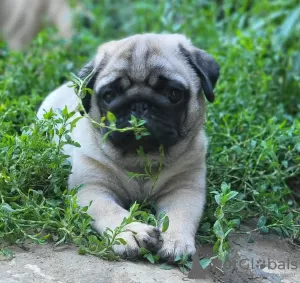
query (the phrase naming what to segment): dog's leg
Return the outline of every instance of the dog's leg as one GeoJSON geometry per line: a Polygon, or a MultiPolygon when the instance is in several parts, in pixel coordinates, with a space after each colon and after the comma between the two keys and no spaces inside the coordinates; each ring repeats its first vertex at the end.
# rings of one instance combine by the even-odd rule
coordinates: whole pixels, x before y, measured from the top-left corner
{"type": "Polygon", "coordinates": [[[170,188],[166,188],[169,192],[157,199],[156,204],[157,202],[158,213],[164,211],[169,218],[169,227],[166,232],[162,233],[163,244],[158,253],[161,257],[170,261],[174,261],[175,257],[183,255],[185,253],[194,254],[195,250],[195,236],[203,210],[205,203],[205,169],[203,172],[187,173],[183,173],[177,176],[168,186],[170,188]]]}
{"type": "MultiPolygon", "coordinates": [[[[84,188],[78,192],[78,202],[80,206],[88,206],[92,200],[92,202],[88,210],[88,214],[93,218],[93,226],[101,235],[108,228],[113,230],[120,225],[124,217],[129,217],[129,212],[119,205],[115,197],[109,192],[100,186],[86,184],[85,188],[84,188]]],[[[121,238],[125,240],[127,244],[114,245],[113,248],[116,254],[124,257],[133,258],[138,256],[140,247],[143,247],[151,251],[159,245],[160,229],[138,222],[133,222],[133,223],[126,225],[124,231],[117,236],[117,238],[121,238]]]]}

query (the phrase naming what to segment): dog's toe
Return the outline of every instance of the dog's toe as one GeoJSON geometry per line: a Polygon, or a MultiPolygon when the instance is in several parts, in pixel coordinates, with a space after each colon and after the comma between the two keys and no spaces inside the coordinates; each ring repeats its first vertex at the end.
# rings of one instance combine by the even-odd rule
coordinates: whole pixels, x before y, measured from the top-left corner
{"type": "Polygon", "coordinates": [[[159,245],[160,241],[159,236],[147,233],[139,233],[135,235],[135,237],[138,242],[140,247],[143,247],[151,251],[156,251],[159,249],[159,245]]]}
{"type": "Polygon", "coordinates": [[[160,230],[155,227],[141,223],[131,223],[125,227],[124,232],[120,233],[117,238],[123,238],[126,242],[125,246],[121,244],[113,246],[114,252],[122,257],[131,258],[137,257],[139,254],[140,248],[145,248],[150,251],[155,252],[160,249],[162,245],[162,241],[160,237],[160,230]]]}
{"type": "Polygon", "coordinates": [[[166,234],[164,235],[163,236],[163,244],[159,251],[158,250],[158,255],[163,259],[169,262],[174,262],[177,256],[183,256],[184,254],[193,255],[196,251],[194,238],[190,237],[188,238],[183,235],[178,235],[174,236],[166,234]]]}

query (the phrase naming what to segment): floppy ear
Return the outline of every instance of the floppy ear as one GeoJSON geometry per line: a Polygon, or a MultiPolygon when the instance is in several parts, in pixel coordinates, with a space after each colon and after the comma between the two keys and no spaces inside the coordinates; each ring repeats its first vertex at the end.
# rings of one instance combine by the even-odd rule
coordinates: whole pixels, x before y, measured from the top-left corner
{"type": "Polygon", "coordinates": [[[183,54],[198,76],[201,80],[201,86],[206,97],[209,102],[214,102],[214,94],[213,90],[215,86],[219,76],[219,71],[220,67],[213,57],[202,50],[195,48],[195,50],[191,52],[186,49],[181,45],[179,45],[180,52],[183,54]]]}
{"type": "MultiPolygon", "coordinates": [[[[78,76],[81,80],[83,80],[93,72],[94,72],[92,76],[89,79],[86,84],[86,88],[94,89],[95,82],[99,71],[94,69],[94,60],[93,60],[88,63],[79,71],[78,76]]],[[[91,107],[91,95],[88,93],[87,92],[85,96],[82,100],[82,103],[87,113],[88,113],[91,107]]],[[[80,112],[81,115],[84,115],[82,114],[84,113],[80,112]]]]}

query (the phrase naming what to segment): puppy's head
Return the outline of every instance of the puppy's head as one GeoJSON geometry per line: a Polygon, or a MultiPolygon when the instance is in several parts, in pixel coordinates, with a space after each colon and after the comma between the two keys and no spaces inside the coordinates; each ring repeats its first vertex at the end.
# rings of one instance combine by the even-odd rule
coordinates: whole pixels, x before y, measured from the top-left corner
{"type": "Polygon", "coordinates": [[[186,37],[177,34],[171,35],[145,34],[128,37],[122,40],[109,42],[100,46],[94,59],[81,70],[80,77],[84,78],[93,71],[94,75],[86,86],[94,90],[94,96],[87,95],[83,100],[83,105],[91,117],[97,121],[109,111],[113,113],[117,119],[116,125],[119,129],[130,126],[129,121],[132,115],[146,121],[145,125],[150,135],[137,140],[132,132],[115,132],[109,135],[109,139],[115,147],[127,152],[135,151],[141,145],[145,151],[154,151],[162,144],[167,148],[175,145],[188,135],[192,135],[199,130],[204,121],[204,95],[210,103],[215,99],[213,90],[219,75],[219,67],[214,58],[202,50],[194,47],[186,37]]]}

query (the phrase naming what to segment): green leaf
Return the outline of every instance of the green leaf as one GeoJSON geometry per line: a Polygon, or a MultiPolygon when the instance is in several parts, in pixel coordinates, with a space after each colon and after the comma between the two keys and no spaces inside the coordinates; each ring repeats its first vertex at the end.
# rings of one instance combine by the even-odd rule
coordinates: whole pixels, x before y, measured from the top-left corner
{"type": "Polygon", "coordinates": [[[296,29],[296,23],[300,21],[300,7],[299,7],[296,9],[286,17],[286,18],[280,29],[279,35],[278,43],[281,43],[279,40],[283,41],[287,38],[288,38],[291,33],[292,29],[296,29]]]}
{"type": "Polygon", "coordinates": [[[224,212],[222,208],[221,207],[217,207],[217,208],[214,214],[217,219],[223,219],[224,217],[224,212]]]}
{"type": "Polygon", "coordinates": [[[267,219],[265,216],[261,216],[258,221],[257,223],[257,227],[260,228],[266,225],[267,219]]]}
{"type": "Polygon", "coordinates": [[[105,143],[108,137],[111,132],[107,132],[103,137],[102,139],[104,143],[105,143]]]}
{"type": "Polygon", "coordinates": [[[135,202],[130,206],[130,211],[129,209],[130,214],[132,214],[139,209],[140,205],[135,202]]]}
{"type": "Polygon", "coordinates": [[[141,178],[147,176],[146,174],[141,174],[132,172],[126,171],[127,175],[130,179],[135,178],[141,178]]]}
{"type": "Polygon", "coordinates": [[[0,261],[5,260],[10,260],[14,258],[14,253],[9,249],[5,248],[1,248],[0,251],[0,261]]]}
{"type": "Polygon", "coordinates": [[[229,254],[227,250],[219,250],[218,255],[218,260],[219,258],[222,262],[223,263],[225,262],[228,257],[229,254]]]}
{"type": "Polygon", "coordinates": [[[161,211],[158,216],[158,220],[162,220],[166,215],[166,212],[165,211],[161,211]]]}
{"type": "Polygon", "coordinates": [[[199,262],[202,268],[204,269],[208,267],[211,263],[212,262],[211,258],[203,258],[199,260],[199,262]]]}
{"type": "Polygon", "coordinates": [[[124,245],[128,244],[127,243],[126,240],[125,240],[122,238],[116,238],[116,241],[118,241],[124,245]]]}
{"type": "MultiPolygon", "coordinates": [[[[98,244],[100,242],[96,236],[94,235],[90,235],[89,237],[88,235],[88,240],[93,243],[98,244]]],[[[108,235],[107,236],[108,238],[108,235]]]]}
{"type": "Polygon", "coordinates": [[[71,136],[67,134],[65,134],[65,137],[66,141],[70,141],[71,140],[71,136]]]}
{"type": "Polygon", "coordinates": [[[292,213],[289,213],[288,215],[284,217],[283,222],[284,225],[286,226],[290,226],[294,223],[293,222],[294,217],[292,213]]]}
{"type": "Polygon", "coordinates": [[[217,204],[220,205],[221,203],[221,195],[220,194],[216,194],[214,197],[217,204]]]}
{"type": "Polygon", "coordinates": [[[269,228],[265,226],[262,226],[259,228],[260,232],[265,234],[269,232],[269,228]]]}
{"type": "Polygon", "coordinates": [[[65,106],[61,113],[64,118],[67,118],[68,116],[68,110],[67,106],[65,106]]]}
{"type": "Polygon", "coordinates": [[[167,216],[165,216],[162,224],[162,232],[168,231],[167,230],[169,226],[169,217],[167,216]]]}
{"type": "Polygon", "coordinates": [[[131,115],[131,121],[130,119],[129,123],[134,126],[135,125],[137,124],[137,120],[135,116],[133,115],[131,115]]]}
{"type": "Polygon", "coordinates": [[[74,128],[79,120],[83,118],[82,116],[76,118],[70,122],[71,128],[74,128]]]}
{"type": "Polygon", "coordinates": [[[82,255],[86,255],[87,253],[87,251],[85,247],[81,246],[80,248],[79,246],[78,253],[78,254],[82,255]]]}
{"type": "Polygon", "coordinates": [[[82,146],[77,142],[71,141],[70,139],[69,143],[74,146],[79,148],[80,147],[82,146]]]}
{"type": "Polygon", "coordinates": [[[236,228],[239,228],[240,226],[241,221],[238,217],[237,219],[233,219],[229,221],[228,226],[236,228]]]}
{"type": "Polygon", "coordinates": [[[143,247],[142,246],[139,250],[140,254],[143,255],[150,253],[151,252],[147,249],[143,247]]]}
{"type": "Polygon", "coordinates": [[[214,223],[213,230],[214,232],[217,237],[223,239],[224,237],[224,232],[221,224],[219,220],[218,220],[214,223]]]}
{"type": "Polygon", "coordinates": [[[43,118],[47,120],[48,119],[50,119],[55,116],[55,114],[52,108],[50,108],[50,110],[44,114],[43,113],[43,118]]]}
{"type": "Polygon", "coordinates": [[[115,116],[112,112],[108,111],[106,116],[107,116],[108,121],[112,124],[115,124],[116,120],[117,120],[115,116]]]}
{"type": "Polygon", "coordinates": [[[272,227],[271,229],[275,231],[279,236],[282,236],[282,229],[279,227],[272,227]]]}
{"type": "Polygon", "coordinates": [[[181,258],[182,262],[186,262],[188,260],[189,254],[185,252],[185,254],[184,252],[181,258]]]}
{"type": "Polygon", "coordinates": [[[11,213],[15,211],[8,203],[3,203],[5,204],[0,205],[0,208],[7,213],[11,213]]]}
{"type": "Polygon", "coordinates": [[[192,268],[192,266],[193,262],[191,261],[186,261],[184,265],[186,267],[191,270],[192,268]]]}
{"type": "Polygon", "coordinates": [[[224,207],[224,211],[227,213],[235,213],[239,212],[244,209],[247,205],[246,202],[235,202],[235,203],[228,205],[226,205],[225,209],[224,207]]]}
{"type": "Polygon", "coordinates": [[[238,192],[236,191],[230,191],[229,193],[222,197],[222,204],[224,204],[228,201],[234,198],[238,195],[238,192]]]}
{"type": "Polygon", "coordinates": [[[229,233],[233,231],[233,228],[229,228],[231,229],[228,229],[224,235],[224,238],[227,238],[229,234],[229,233]]]}
{"type": "Polygon", "coordinates": [[[93,95],[94,94],[93,89],[89,88],[85,88],[85,91],[89,93],[87,94],[93,95]]]}
{"type": "Polygon", "coordinates": [[[139,119],[137,123],[137,127],[138,125],[139,127],[144,125],[146,122],[145,120],[139,119]]]}
{"type": "Polygon", "coordinates": [[[154,264],[155,262],[155,261],[152,254],[150,253],[148,253],[143,256],[143,257],[147,259],[150,263],[154,264]]]}
{"type": "Polygon", "coordinates": [[[230,185],[224,182],[221,184],[221,190],[223,193],[228,192],[226,191],[230,189],[230,185]]]}
{"type": "Polygon", "coordinates": [[[139,134],[142,136],[147,136],[151,135],[150,131],[149,133],[147,129],[146,129],[139,134]]]}

